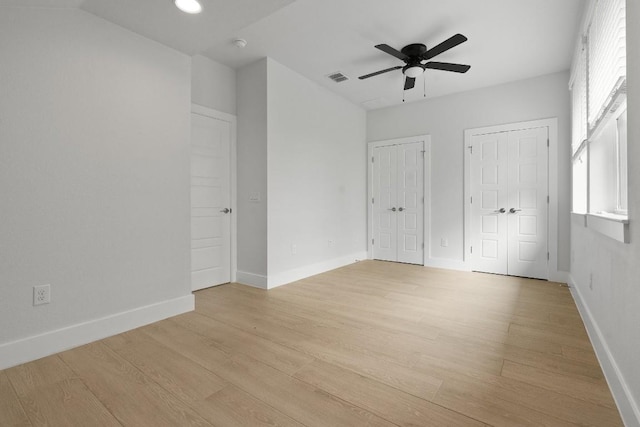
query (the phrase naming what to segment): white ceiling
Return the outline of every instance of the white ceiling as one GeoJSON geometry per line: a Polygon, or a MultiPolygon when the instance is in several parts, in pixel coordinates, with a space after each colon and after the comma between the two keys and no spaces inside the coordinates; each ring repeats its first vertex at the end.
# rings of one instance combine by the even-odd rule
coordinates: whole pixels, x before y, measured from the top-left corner
{"type": "MultiPolygon", "coordinates": [[[[241,67],[263,57],[268,56],[351,101],[369,109],[403,103],[403,77],[400,70],[361,81],[358,76],[403,63],[373,47],[383,42],[399,50],[409,43],[425,43],[429,48],[458,32],[467,36],[469,41],[439,56],[434,60],[469,64],[472,68],[467,74],[461,74],[430,70],[425,73],[427,98],[568,70],[577,28],[586,0],[240,0],[202,0],[204,12],[199,15],[188,15],[177,11],[170,0],[0,0],[0,5],[78,7],[190,55],[201,54],[234,68],[241,67]],[[350,77],[349,81],[337,84],[327,79],[326,75],[338,70],[350,77]],[[247,48],[238,49],[230,43],[236,36],[248,40],[247,48]]],[[[423,99],[423,84],[419,78],[415,88],[405,92],[406,102],[423,99]]]]}

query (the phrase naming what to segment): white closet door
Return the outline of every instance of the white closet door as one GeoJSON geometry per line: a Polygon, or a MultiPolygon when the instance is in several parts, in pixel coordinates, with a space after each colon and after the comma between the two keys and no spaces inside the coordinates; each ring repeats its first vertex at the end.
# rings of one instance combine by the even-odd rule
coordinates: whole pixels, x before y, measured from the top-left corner
{"type": "Polygon", "coordinates": [[[372,205],[373,225],[373,259],[416,264],[423,264],[423,193],[423,167],[423,142],[405,144],[384,146],[374,148],[372,183],[374,200],[372,205]]]}
{"type": "Polygon", "coordinates": [[[471,257],[473,265],[473,270],[477,271],[501,274],[508,274],[508,220],[506,212],[508,205],[508,132],[490,134],[473,136],[472,141],[471,171],[472,195],[472,250],[471,257]]]}
{"type": "Polygon", "coordinates": [[[398,233],[397,240],[397,261],[405,263],[423,264],[423,167],[423,142],[417,142],[397,146],[397,190],[398,194],[397,201],[398,205],[397,214],[398,221],[397,226],[398,233]]]}
{"type": "Polygon", "coordinates": [[[508,274],[518,276],[546,279],[548,275],[548,238],[547,234],[548,208],[548,155],[547,151],[548,127],[509,132],[509,167],[508,238],[509,245],[508,274]]]}
{"type": "Polygon", "coordinates": [[[229,282],[231,250],[230,243],[230,212],[224,212],[230,208],[230,163],[231,123],[221,120],[193,113],[191,117],[191,211],[191,273],[192,291],[229,282]]]}
{"type": "Polygon", "coordinates": [[[472,203],[471,208],[471,240],[472,244],[471,263],[474,271],[544,279],[548,278],[548,146],[548,127],[472,136],[471,173],[470,174],[472,203]]]}
{"type": "Polygon", "coordinates": [[[397,164],[397,151],[395,146],[378,147],[374,151],[373,176],[373,195],[374,199],[373,208],[373,259],[392,261],[397,261],[397,164]]]}

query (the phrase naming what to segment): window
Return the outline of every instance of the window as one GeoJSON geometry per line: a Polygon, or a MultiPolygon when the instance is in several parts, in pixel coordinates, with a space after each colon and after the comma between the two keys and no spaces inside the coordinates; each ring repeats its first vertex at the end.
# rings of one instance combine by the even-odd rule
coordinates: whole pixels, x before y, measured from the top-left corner
{"type": "Polygon", "coordinates": [[[572,212],[626,223],[627,213],[627,125],[626,102],[626,19],[625,0],[590,0],[573,60],[570,84],[572,104],[573,203],[572,212]]]}
{"type": "Polygon", "coordinates": [[[586,149],[588,129],[587,100],[587,50],[586,37],[581,37],[579,47],[574,58],[571,82],[570,83],[572,99],[572,143],[573,165],[573,198],[572,209],[574,213],[586,214],[588,210],[588,189],[587,185],[588,179],[588,150],[586,149]]]}
{"type": "Polygon", "coordinates": [[[588,181],[589,201],[589,213],[601,215],[627,215],[626,197],[626,108],[622,109],[601,125],[599,132],[590,139],[588,150],[589,154],[589,177],[588,181]]]}
{"type": "Polygon", "coordinates": [[[616,213],[620,214],[627,215],[628,211],[628,197],[627,184],[628,180],[627,175],[627,111],[625,106],[624,110],[617,120],[617,168],[618,172],[617,179],[617,200],[616,213]]]}

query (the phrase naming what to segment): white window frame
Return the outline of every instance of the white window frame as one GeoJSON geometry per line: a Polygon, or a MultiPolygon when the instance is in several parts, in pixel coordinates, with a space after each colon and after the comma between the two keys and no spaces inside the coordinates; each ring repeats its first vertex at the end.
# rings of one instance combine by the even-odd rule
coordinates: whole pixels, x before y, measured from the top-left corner
{"type": "MultiPolygon", "coordinates": [[[[587,227],[625,243],[629,242],[628,218],[626,210],[621,207],[623,185],[621,177],[620,141],[617,121],[621,111],[626,110],[626,60],[625,17],[624,0],[591,0],[584,18],[575,52],[569,88],[572,92],[572,132],[572,168],[586,149],[587,165],[586,188],[586,212],[575,212],[572,199],[572,213],[574,217],[583,217],[582,223],[587,227]],[[593,159],[590,145],[614,119],[616,122],[617,138],[615,142],[616,154],[616,207],[606,212],[593,212],[591,200],[592,190],[590,179],[593,159]],[[576,97],[586,95],[586,106],[576,97]],[[586,108],[586,124],[576,121],[585,120],[583,108],[586,108]],[[614,52],[617,54],[602,56],[601,52],[614,52]],[[582,134],[586,125],[586,135],[582,134]]],[[[574,184],[572,191],[577,190],[574,184]]]]}

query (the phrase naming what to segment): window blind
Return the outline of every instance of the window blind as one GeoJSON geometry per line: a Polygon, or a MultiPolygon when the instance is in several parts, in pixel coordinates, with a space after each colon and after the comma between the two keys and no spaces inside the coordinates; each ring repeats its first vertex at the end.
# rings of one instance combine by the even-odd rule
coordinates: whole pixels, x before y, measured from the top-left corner
{"type": "Polygon", "coordinates": [[[626,87],[626,23],[625,0],[597,0],[588,33],[588,119],[589,129],[593,130],[606,113],[615,99],[617,94],[626,87]]]}
{"type": "Polygon", "coordinates": [[[585,43],[580,43],[581,47],[578,51],[574,63],[570,85],[572,100],[572,155],[576,156],[578,152],[584,145],[587,139],[587,72],[586,46],[585,43]]]}

